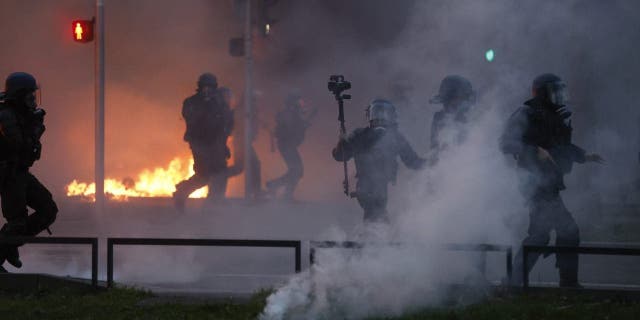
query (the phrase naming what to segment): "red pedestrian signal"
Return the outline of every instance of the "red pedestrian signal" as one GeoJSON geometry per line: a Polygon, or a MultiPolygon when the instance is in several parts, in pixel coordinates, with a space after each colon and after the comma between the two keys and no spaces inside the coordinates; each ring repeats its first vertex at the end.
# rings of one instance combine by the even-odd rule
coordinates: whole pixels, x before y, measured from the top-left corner
{"type": "Polygon", "coordinates": [[[72,22],[72,33],[74,42],[79,42],[83,43],[90,42],[94,39],[94,24],[93,20],[76,20],[72,22]]]}

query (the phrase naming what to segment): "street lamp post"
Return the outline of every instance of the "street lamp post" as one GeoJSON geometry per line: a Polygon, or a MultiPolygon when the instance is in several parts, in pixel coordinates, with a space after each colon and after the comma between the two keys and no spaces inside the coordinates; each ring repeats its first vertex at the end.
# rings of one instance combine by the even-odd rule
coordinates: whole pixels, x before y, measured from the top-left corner
{"type": "Polygon", "coordinates": [[[104,210],[105,201],[104,186],[105,175],[104,172],[104,156],[105,124],[104,118],[105,116],[105,63],[104,59],[105,55],[105,38],[104,15],[104,0],[96,0],[96,15],[95,28],[97,39],[95,43],[95,138],[95,185],[96,213],[101,214],[104,210]]]}
{"type": "Polygon", "coordinates": [[[245,190],[245,199],[249,200],[252,194],[253,182],[253,175],[252,160],[251,145],[253,114],[253,91],[252,74],[253,70],[252,37],[252,31],[251,0],[245,0],[244,35],[245,79],[244,104],[244,156],[245,190]]]}

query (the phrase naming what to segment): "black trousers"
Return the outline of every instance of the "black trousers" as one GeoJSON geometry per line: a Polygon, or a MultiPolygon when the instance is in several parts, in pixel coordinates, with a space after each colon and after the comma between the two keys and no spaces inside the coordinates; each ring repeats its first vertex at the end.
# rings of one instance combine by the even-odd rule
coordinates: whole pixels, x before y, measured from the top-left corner
{"type": "Polygon", "coordinates": [[[356,197],[360,206],[364,211],[364,222],[383,222],[385,223],[389,221],[387,209],[388,195],[388,180],[371,179],[366,176],[358,178],[356,185],[356,197]]]}
{"type": "Polygon", "coordinates": [[[256,199],[260,197],[262,192],[261,168],[261,164],[253,145],[249,145],[249,164],[251,167],[251,172],[252,176],[251,180],[252,184],[249,189],[250,198],[256,199]]]}
{"type": "Polygon", "coordinates": [[[176,190],[174,197],[182,201],[188,197],[192,192],[204,186],[209,186],[209,190],[208,197],[224,197],[227,184],[226,159],[226,146],[218,145],[194,144],[190,144],[194,160],[193,171],[194,169],[194,175],[176,185],[176,190]]]}
{"type": "MultiPolygon", "coordinates": [[[[571,214],[567,209],[559,193],[560,192],[539,192],[534,195],[530,201],[530,222],[528,230],[528,235],[522,243],[528,245],[548,245],[550,238],[550,232],[555,229],[556,235],[556,245],[561,246],[578,246],[580,242],[579,228],[571,214]]],[[[578,254],[572,253],[556,254],[556,265],[559,270],[560,281],[571,284],[577,283],[578,277],[578,254]]],[[[522,269],[523,259],[521,250],[516,256],[514,264],[514,282],[520,283],[522,276],[522,269]]],[[[529,253],[527,259],[527,264],[526,269],[528,273],[531,270],[541,255],[537,253],[529,253]]]]}
{"type": "Polygon", "coordinates": [[[47,188],[39,182],[37,178],[28,171],[19,171],[6,176],[0,191],[2,213],[7,222],[0,231],[0,235],[9,236],[34,236],[46,229],[56,220],[58,209],[56,204],[47,188]],[[36,211],[30,215],[28,213],[28,206],[36,211]]]}
{"type": "Polygon", "coordinates": [[[367,195],[358,195],[357,198],[359,204],[364,211],[364,222],[388,222],[388,217],[386,208],[387,206],[387,196],[365,194],[367,195]]]}
{"type": "Polygon", "coordinates": [[[285,187],[285,197],[290,198],[292,197],[296,187],[303,176],[304,170],[302,159],[297,149],[297,146],[278,144],[279,151],[287,167],[287,172],[282,176],[268,182],[267,184],[270,189],[276,189],[281,187],[285,187]]]}

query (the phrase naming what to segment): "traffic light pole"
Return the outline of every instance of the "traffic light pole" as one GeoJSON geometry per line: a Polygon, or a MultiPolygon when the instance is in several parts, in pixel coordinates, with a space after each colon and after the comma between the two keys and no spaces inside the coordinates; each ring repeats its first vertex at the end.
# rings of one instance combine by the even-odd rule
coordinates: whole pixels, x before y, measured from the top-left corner
{"type": "Polygon", "coordinates": [[[105,117],[105,63],[104,59],[105,55],[105,39],[104,16],[104,0],[96,0],[96,11],[95,32],[96,36],[95,47],[95,143],[95,186],[95,205],[96,213],[101,214],[104,212],[105,201],[104,184],[104,163],[105,117]]]}
{"type": "Polygon", "coordinates": [[[251,0],[245,0],[244,36],[245,68],[245,81],[244,104],[244,155],[245,193],[245,199],[250,200],[253,186],[253,169],[251,165],[253,160],[251,151],[251,145],[253,117],[253,91],[252,74],[253,70],[252,29],[251,0]]]}

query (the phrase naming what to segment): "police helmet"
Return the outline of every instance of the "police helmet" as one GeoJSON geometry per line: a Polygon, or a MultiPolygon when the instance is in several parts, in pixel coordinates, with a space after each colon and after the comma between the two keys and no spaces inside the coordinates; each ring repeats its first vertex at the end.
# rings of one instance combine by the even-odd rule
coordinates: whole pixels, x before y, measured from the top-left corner
{"type": "Polygon", "coordinates": [[[15,97],[24,95],[35,91],[38,89],[37,82],[34,76],[28,73],[24,72],[14,72],[9,75],[6,79],[5,84],[5,93],[6,97],[15,97]]]}
{"type": "Polygon", "coordinates": [[[371,126],[389,126],[397,124],[397,115],[395,106],[388,100],[384,99],[374,99],[369,105],[366,112],[367,119],[371,126]]]}
{"type": "Polygon", "coordinates": [[[208,86],[214,88],[214,89],[218,87],[218,85],[216,76],[211,73],[203,73],[199,78],[197,84],[198,88],[200,89],[206,86],[208,86]]]}
{"type": "Polygon", "coordinates": [[[566,83],[557,75],[550,73],[546,73],[540,75],[535,78],[532,84],[532,93],[535,98],[539,98],[558,106],[563,106],[567,103],[568,95],[566,83]]]}
{"type": "Polygon", "coordinates": [[[430,98],[430,102],[435,104],[446,103],[451,100],[455,98],[462,98],[466,100],[475,100],[475,93],[473,89],[470,81],[464,77],[457,75],[447,75],[441,82],[439,89],[438,94],[431,99],[430,98]]]}

